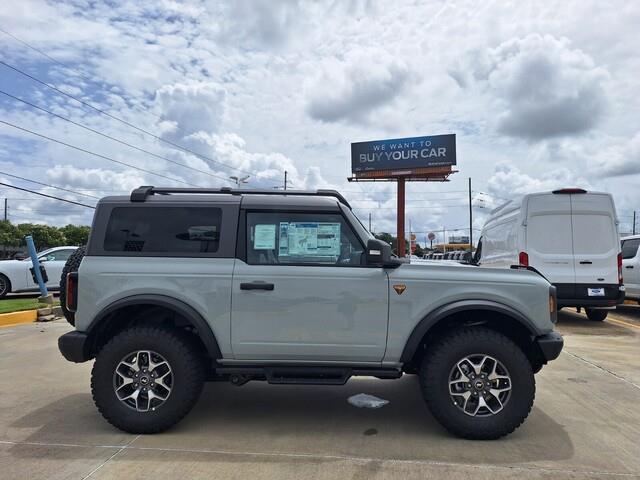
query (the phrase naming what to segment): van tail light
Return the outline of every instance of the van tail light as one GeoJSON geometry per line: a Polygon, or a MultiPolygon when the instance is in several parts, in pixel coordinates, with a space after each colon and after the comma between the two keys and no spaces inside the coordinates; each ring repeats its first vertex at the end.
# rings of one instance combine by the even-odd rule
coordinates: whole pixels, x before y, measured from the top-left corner
{"type": "Polygon", "coordinates": [[[623,283],[622,264],[623,264],[622,253],[618,253],[617,257],[618,277],[619,285],[622,285],[623,283]]]}
{"type": "Polygon", "coordinates": [[[528,267],[529,265],[529,258],[527,253],[525,252],[520,252],[519,255],[519,264],[522,266],[528,267]]]}
{"type": "Polygon", "coordinates": [[[75,312],[77,308],[78,274],[77,272],[71,272],[67,274],[66,282],[65,297],[66,309],[71,312],[75,312]]]}

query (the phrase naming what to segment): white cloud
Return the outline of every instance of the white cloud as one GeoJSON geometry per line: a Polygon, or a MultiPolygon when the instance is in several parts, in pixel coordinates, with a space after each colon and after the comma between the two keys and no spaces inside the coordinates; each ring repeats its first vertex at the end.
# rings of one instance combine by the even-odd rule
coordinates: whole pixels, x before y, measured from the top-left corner
{"type": "Polygon", "coordinates": [[[579,134],[590,130],[602,120],[607,106],[607,100],[603,84],[609,75],[604,69],[595,65],[594,61],[582,51],[571,47],[571,43],[565,38],[558,39],[550,35],[531,34],[525,37],[507,40],[498,46],[474,55],[456,69],[451,70],[450,74],[462,88],[476,83],[491,96],[497,105],[497,115],[496,126],[498,131],[507,135],[535,141],[548,138],[579,134]]]}
{"type": "Polygon", "coordinates": [[[162,86],[157,92],[157,98],[161,111],[161,119],[164,123],[163,128],[165,136],[174,141],[178,141],[184,138],[199,132],[215,132],[219,130],[225,110],[226,91],[215,83],[194,83],[188,84],[178,83],[162,86]]]}
{"type": "Polygon", "coordinates": [[[378,108],[392,101],[400,95],[407,86],[412,76],[407,65],[403,60],[395,59],[382,50],[377,50],[350,56],[342,61],[330,60],[321,65],[323,71],[309,90],[308,95],[307,113],[314,119],[326,122],[332,122],[344,120],[355,122],[366,122],[369,114],[378,108]]]}

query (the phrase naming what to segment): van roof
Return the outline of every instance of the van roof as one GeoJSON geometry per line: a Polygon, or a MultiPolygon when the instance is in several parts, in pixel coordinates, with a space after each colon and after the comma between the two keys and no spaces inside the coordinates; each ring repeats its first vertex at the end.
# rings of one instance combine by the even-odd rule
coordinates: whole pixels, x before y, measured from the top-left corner
{"type": "Polygon", "coordinates": [[[491,211],[490,214],[493,215],[503,210],[502,214],[510,211],[509,206],[510,206],[514,209],[519,207],[529,198],[539,196],[553,195],[572,194],[580,194],[597,195],[612,196],[608,192],[588,191],[581,188],[570,187],[566,188],[556,189],[552,191],[534,192],[517,196],[510,200],[508,200],[491,211]]]}

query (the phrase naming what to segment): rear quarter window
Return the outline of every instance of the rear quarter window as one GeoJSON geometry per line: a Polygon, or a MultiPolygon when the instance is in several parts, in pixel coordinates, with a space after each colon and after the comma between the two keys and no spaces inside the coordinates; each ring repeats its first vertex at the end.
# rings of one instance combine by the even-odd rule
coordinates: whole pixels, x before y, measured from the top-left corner
{"type": "Polygon", "coordinates": [[[633,239],[623,240],[621,246],[622,255],[623,259],[630,259],[635,257],[637,253],[638,249],[640,245],[640,238],[633,239]]]}
{"type": "Polygon", "coordinates": [[[222,212],[220,208],[166,206],[168,207],[116,207],[111,212],[105,234],[103,247],[106,252],[122,252],[165,255],[176,254],[183,256],[207,256],[218,251],[220,243],[222,212]]]}

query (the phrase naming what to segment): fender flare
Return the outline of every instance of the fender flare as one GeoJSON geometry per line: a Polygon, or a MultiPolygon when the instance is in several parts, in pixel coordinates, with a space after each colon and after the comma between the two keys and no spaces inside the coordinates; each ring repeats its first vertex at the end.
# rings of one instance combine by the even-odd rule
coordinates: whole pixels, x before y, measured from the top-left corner
{"type": "Polygon", "coordinates": [[[141,294],[122,298],[110,304],[99,312],[91,322],[86,332],[88,335],[92,335],[103,323],[108,316],[121,308],[138,305],[151,305],[164,307],[174,312],[182,317],[196,329],[199,337],[205,346],[210,356],[214,359],[219,359],[223,357],[213,331],[206,321],[203,316],[192,307],[182,301],[169,296],[156,294],[141,294]]]}
{"type": "Polygon", "coordinates": [[[540,335],[533,322],[520,312],[512,307],[494,301],[486,300],[462,300],[446,304],[435,309],[425,316],[414,328],[406,343],[401,356],[400,362],[406,363],[411,361],[420,344],[426,333],[442,319],[456,313],[467,311],[478,310],[491,311],[503,314],[510,317],[524,327],[534,337],[540,335]]]}

